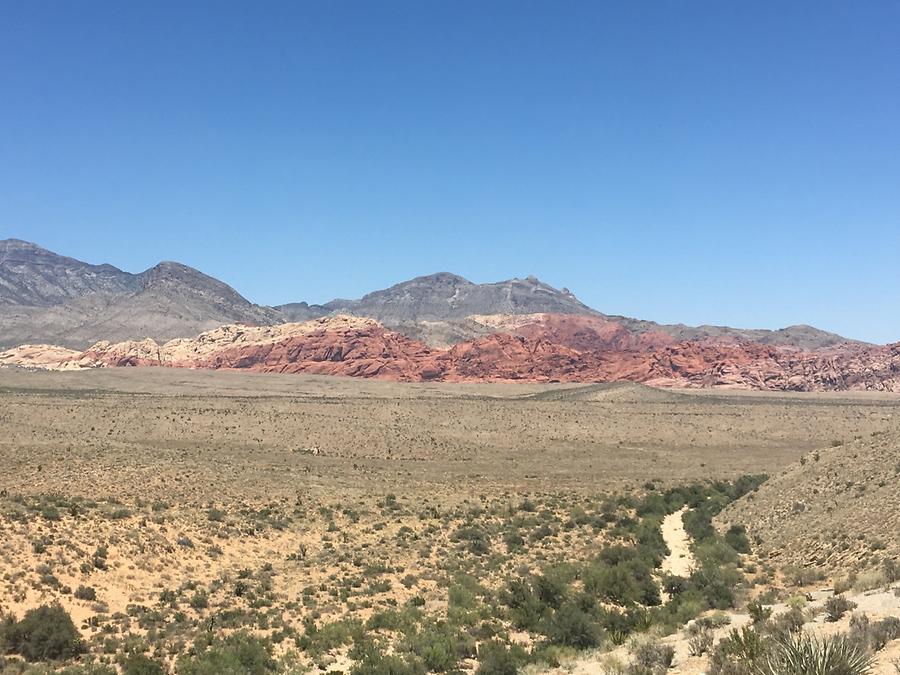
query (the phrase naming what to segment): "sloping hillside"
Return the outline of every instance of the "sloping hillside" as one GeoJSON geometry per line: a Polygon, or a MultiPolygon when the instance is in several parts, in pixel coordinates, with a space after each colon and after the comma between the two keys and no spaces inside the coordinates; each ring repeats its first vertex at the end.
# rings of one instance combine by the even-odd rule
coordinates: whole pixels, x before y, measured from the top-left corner
{"type": "MultiPolygon", "coordinates": [[[[876,434],[844,443],[842,439],[835,439],[833,445],[811,453],[762,485],[756,493],[746,496],[727,508],[720,517],[723,524],[734,522],[744,524],[753,538],[759,538],[758,553],[779,566],[792,565],[819,568],[825,571],[846,571],[878,565],[884,557],[900,557],[900,420],[888,419],[894,431],[876,434]]],[[[887,408],[884,416],[892,417],[887,408]]]]}

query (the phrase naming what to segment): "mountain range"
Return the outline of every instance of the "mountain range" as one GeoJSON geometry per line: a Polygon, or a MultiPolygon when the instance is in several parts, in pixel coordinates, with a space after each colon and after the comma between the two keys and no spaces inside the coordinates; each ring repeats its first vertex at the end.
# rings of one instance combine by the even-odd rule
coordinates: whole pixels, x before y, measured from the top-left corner
{"type": "Polygon", "coordinates": [[[717,326],[664,325],[650,321],[603,314],[579,301],[568,289],[556,289],[532,277],[478,285],[448,272],[419,277],[370,293],[357,300],[339,299],[320,305],[301,302],[269,307],[253,304],[228,285],[187,266],[167,261],[134,275],[107,264],[95,265],[59,255],[27,242],[11,239],[0,242],[0,350],[0,363],[63,368],[133,365],[243,369],[278,372],[304,372],[411,380],[476,381],[559,381],[582,382],[629,380],[668,386],[726,386],[765,389],[900,389],[900,347],[869,345],[809,326],[793,326],[778,330],[748,330],[717,326]]]}
{"type": "Polygon", "coordinates": [[[662,332],[680,341],[711,338],[736,339],[813,349],[853,342],[838,335],[807,326],[794,326],[778,330],[746,330],[717,326],[664,325],[626,317],[606,315],[581,303],[567,288],[557,289],[532,276],[493,283],[477,284],[448,272],[419,277],[368,294],[357,300],[337,299],[321,305],[299,302],[270,307],[253,304],[223,282],[177,262],[164,262],[135,275],[108,264],[94,265],[48,251],[35,244],[15,239],[0,240],[0,348],[32,342],[50,343],[71,348],[84,348],[100,340],[116,341],[149,338],[159,341],[196,334],[225,324],[272,325],[343,314],[372,318],[389,328],[439,347],[458,343],[492,332],[470,317],[493,315],[561,314],[600,317],[619,323],[631,333],[662,332]]]}

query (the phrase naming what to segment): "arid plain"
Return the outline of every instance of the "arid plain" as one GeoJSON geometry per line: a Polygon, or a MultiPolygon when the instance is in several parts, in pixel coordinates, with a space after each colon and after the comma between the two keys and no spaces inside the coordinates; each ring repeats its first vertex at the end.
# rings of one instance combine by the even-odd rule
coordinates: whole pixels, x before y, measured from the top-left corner
{"type": "MultiPolygon", "coordinates": [[[[734,522],[752,535],[756,522],[740,522],[741,510],[766,508],[754,501],[761,474],[787,479],[813,456],[900,435],[900,398],[872,393],[791,394],[718,391],[673,392],[631,384],[576,385],[406,384],[329,377],[125,368],[63,373],[0,369],[0,499],[3,551],[0,557],[0,611],[19,617],[30,609],[59,602],[72,616],[83,640],[79,660],[132,673],[139,657],[173,672],[203,672],[200,643],[250,633],[267,639],[269,665],[283,672],[516,672],[512,668],[613,672],[600,655],[584,660],[584,648],[625,651],[644,632],[667,634],[704,609],[667,596],[665,570],[690,567],[670,559],[652,574],[650,597],[635,599],[623,591],[596,591],[602,602],[592,610],[630,617],[621,629],[607,615],[602,630],[579,637],[578,628],[552,626],[565,604],[527,621],[510,597],[516,583],[559,577],[563,595],[584,596],[591,564],[621,546],[659,548],[659,556],[686,545],[669,539],[662,515],[707,500],[738,501],[717,520],[720,531],[734,522]],[[635,615],[660,607],[643,625],[635,615]],[[482,645],[500,645],[486,657],[482,645]]],[[[798,572],[758,540],[737,562],[735,608],[763,593],[772,604],[854,572],[876,569],[896,544],[890,534],[858,556],[798,572]]],[[[675,643],[682,673],[702,662],[675,643]]]]}
{"type": "Polygon", "coordinates": [[[593,385],[407,384],[328,377],[180,371],[146,368],[63,373],[1,371],[3,473],[0,484],[8,491],[32,494],[55,492],[129,499],[163,498],[197,504],[210,500],[286,497],[312,493],[323,498],[396,491],[462,496],[483,491],[548,491],[570,489],[586,493],[633,487],[651,479],[664,484],[777,471],[810,450],[900,428],[900,397],[870,393],[790,394],[715,390],[690,392],[660,390],[627,383],[593,385]]]}

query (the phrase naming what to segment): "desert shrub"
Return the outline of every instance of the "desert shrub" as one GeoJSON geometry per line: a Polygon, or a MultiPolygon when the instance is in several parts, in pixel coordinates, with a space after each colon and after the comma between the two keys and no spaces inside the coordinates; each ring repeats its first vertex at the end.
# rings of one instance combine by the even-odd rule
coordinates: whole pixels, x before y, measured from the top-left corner
{"type": "Polygon", "coordinates": [[[662,588],[670,597],[678,595],[689,588],[688,578],[667,573],[662,576],[661,583],[662,588]]]}
{"type": "Polygon", "coordinates": [[[856,604],[843,596],[839,595],[829,597],[825,604],[826,620],[830,622],[834,622],[838,621],[849,611],[855,608],[856,604]]]}
{"type": "Polygon", "coordinates": [[[209,604],[208,593],[202,590],[197,590],[191,597],[188,604],[194,609],[198,610],[208,608],[209,604]]]}
{"type": "Polygon", "coordinates": [[[874,636],[873,641],[870,645],[875,651],[882,649],[887,643],[900,638],[900,618],[891,616],[883,619],[877,622],[873,625],[874,636]]]}
{"type": "Polygon", "coordinates": [[[739,563],[740,557],[736,551],[723,539],[715,538],[705,540],[694,545],[694,553],[696,558],[701,561],[722,566],[727,565],[733,565],[739,563]]]}
{"type": "Polygon", "coordinates": [[[637,546],[635,550],[639,553],[640,557],[654,568],[660,567],[664,559],[670,552],[662,535],[661,528],[663,517],[659,515],[651,515],[643,518],[635,529],[634,535],[637,546]]]}
{"type": "Polygon", "coordinates": [[[872,623],[865,614],[854,614],[851,618],[848,639],[863,648],[873,652],[879,651],[885,647],[887,643],[900,637],[900,619],[889,617],[872,623]]]}
{"type": "Polygon", "coordinates": [[[479,646],[478,655],[479,666],[475,675],[516,675],[527,660],[527,655],[521,647],[515,646],[508,648],[502,643],[495,641],[488,641],[479,646]]]}
{"type": "Polygon", "coordinates": [[[540,600],[529,582],[525,579],[517,578],[510,581],[501,593],[501,600],[510,610],[510,618],[514,626],[519,629],[536,630],[544,615],[549,609],[540,600]]]}
{"type": "Polygon", "coordinates": [[[404,658],[399,655],[387,655],[383,653],[376,647],[370,643],[366,643],[360,650],[355,647],[351,655],[356,662],[349,675],[425,675],[426,669],[418,659],[408,657],[404,658]]]}
{"type": "Polygon", "coordinates": [[[855,585],[857,577],[857,571],[853,571],[848,574],[835,580],[833,584],[833,591],[835,595],[840,595],[851,590],[855,585]]]}
{"type": "Polygon", "coordinates": [[[631,607],[623,609],[614,609],[601,607],[592,609],[592,614],[604,632],[606,637],[616,644],[623,644],[627,637],[633,633],[647,631],[656,621],[656,617],[653,612],[641,607],[631,607]]]}
{"type": "Polygon", "coordinates": [[[900,563],[896,560],[892,558],[886,558],[883,563],[883,567],[882,568],[886,579],[889,584],[900,580],[900,563]]]}
{"type": "Polygon", "coordinates": [[[890,583],[884,569],[877,569],[860,572],[855,577],[852,589],[858,592],[863,592],[886,586],[890,583]]]}
{"type": "Polygon", "coordinates": [[[473,640],[460,632],[454,627],[443,621],[432,621],[424,624],[419,632],[407,639],[406,644],[409,650],[421,660],[427,670],[437,672],[447,672],[455,669],[460,658],[475,657],[475,645],[473,640]]]}
{"type": "MultiPolygon", "coordinates": [[[[654,515],[666,515],[670,509],[669,505],[664,495],[654,492],[649,492],[637,505],[635,509],[638,516],[654,515]]],[[[654,489],[645,484],[645,488],[654,489]]]]}
{"type": "Polygon", "coordinates": [[[712,646],[714,639],[711,627],[699,621],[694,623],[687,629],[689,651],[692,656],[701,656],[708,652],[712,646]]]}
{"type": "Polygon", "coordinates": [[[724,536],[724,541],[733,549],[739,553],[749,554],[751,552],[749,540],[746,534],[746,529],[741,525],[732,525],[724,536]]]}
{"type": "Polygon", "coordinates": [[[373,613],[366,622],[365,626],[367,630],[397,630],[402,622],[402,617],[396,610],[381,610],[373,613]]]}
{"type": "Polygon", "coordinates": [[[771,617],[772,613],[772,609],[764,606],[760,601],[754,600],[748,604],[747,609],[753,624],[756,625],[763,623],[771,617]]]}
{"type": "Polygon", "coordinates": [[[643,640],[637,642],[632,649],[632,654],[634,661],[634,665],[643,670],[637,672],[664,673],[669,669],[674,659],[674,648],[655,640],[643,640]]]}
{"type": "Polygon", "coordinates": [[[802,610],[796,607],[792,607],[791,609],[776,616],[768,621],[764,627],[765,631],[769,634],[776,636],[785,636],[789,634],[798,633],[806,622],[806,618],[802,610]]]}
{"type": "Polygon", "coordinates": [[[476,555],[484,555],[490,552],[490,537],[481,528],[473,526],[465,526],[457,529],[450,537],[452,541],[461,543],[467,551],[476,555]]]}
{"type": "Polygon", "coordinates": [[[83,651],[83,645],[79,635],[68,613],[59,605],[46,605],[28,611],[19,622],[8,616],[0,625],[0,652],[19,654],[28,661],[45,661],[64,660],[75,656],[83,651]]]}
{"type": "Polygon", "coordinates": [[[165,671],[161,664],[142,654],[134,653],[125,658],[122,664],[122,671],[123,675],[164,675],[165,671]]]}
{"type": "Polygon", "coordinates": [[[313,621],[309,621],[306,626],[306,633],[296,640],[298,647],[313,656],[317,656],[323,653],[353,642],[354,638],[361,635],[363,628],[360,622],[352,620],[342,620],[324,624],[318,628],[313,621]]]}
{"type": "Polygon", "coordinates": [[[89,601],[94,601],[97,597],[95,589],[92,587],[81,585],[74,591],[74,597],[78,599],[89,601]]]}
{"type": "Polygon", "coordinates": [[[176,668],[178,675],[262,675],[276,671],[276,664],[271,655],[272,646],[270,642],[245,633],[237,633],[207,645],[195,645],[196,655],[185,655],[178,659],[176,668]]]}
{"type": "Polygon", "coordinates": [[[611,602],[621,606],[636,604],[655,606],[660,604],[659,587],[653,575],[654,564],[637,553],[635,549],[616,546],[602,550],[596,561],[584,570],[583,579],[585,592],[601,600],[611,602]]]}
{"type": "Polygon", "coordinates": [[[520,535],[518,531],[513,530],[505,534],[503,540],[508,552],[511,553],[516,552],[524,548],[525,542],[524,538],[520,535]]]}
{"type": "Polygon", "coordinates": [[[585,612],[573,603],[566,603],[554,612],[544,624],[544,633],[551,644],[555,645],[572,647],[578,649],[587,649],[599,646],[603,640],[603,634],[599,625],[585,612]]]}
{"type": "Polygon", "coordinates": [[[750,665],[756,662],[766,654],[766,645],[759,633],[749,627],[745,627],[739,630],[733,629],[726,637],[722,638],[710,655],[708,671],[710,675],[741,675],[750,673],[750,665]]]}
{"type": "Polygon", "coordinates": [[[207,517],[209,521],[214,522],[224,522],[226,518],[226,512],[216,508],[212,508],[207,511],[207,517]]]}
{"type": "Polygon", "coordinates": [[[812,567],[806,567],[795,565],[789,565],[782,570],[788,584],[795,587],[799,587],[808,586],[821,580],[825,577],[822,571],[812,567]]]}
{"type": "Polygon", "coordinates": [[[733,607],[735,602],[734,589],[741,579],[740,573],[730,566],[724,566],[718,563],[705,560],[701,560],[699,565],[694,569],[689,580],[691,588],[697,590],[704,598],[709,609],[727,609],[733,607]]]}
{"type": "Polygon", "coordinates": [[[538,600],[544,605],[555,609],[560,607],[565,600],[570,579],[565,573],[558,569],[551,569],[543,574],[535,576],[532,583],[533,588],[538,600]]]}

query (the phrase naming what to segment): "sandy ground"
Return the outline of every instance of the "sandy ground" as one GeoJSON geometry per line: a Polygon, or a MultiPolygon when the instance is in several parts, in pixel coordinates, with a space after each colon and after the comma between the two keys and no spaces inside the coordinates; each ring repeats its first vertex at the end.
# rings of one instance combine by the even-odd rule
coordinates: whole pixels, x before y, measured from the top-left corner
{"type": "Polygon", "coordinates": [[[662,526],[662,534],[670,552],[663,562],[662,567],[663,572],[674,575],[685,577],[689,576],[695,562],[690,547],[690,539],[684,527],[683,516],[687,509],[685,508],[668,515],[664,520],[662,526]]]}

